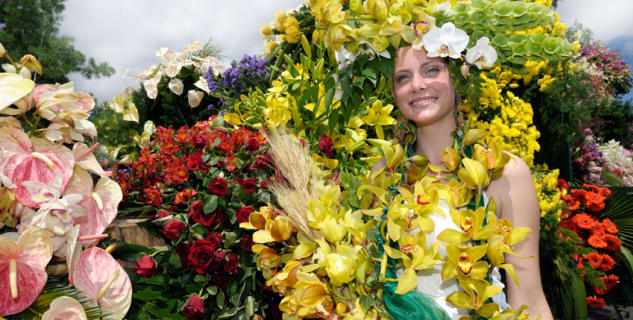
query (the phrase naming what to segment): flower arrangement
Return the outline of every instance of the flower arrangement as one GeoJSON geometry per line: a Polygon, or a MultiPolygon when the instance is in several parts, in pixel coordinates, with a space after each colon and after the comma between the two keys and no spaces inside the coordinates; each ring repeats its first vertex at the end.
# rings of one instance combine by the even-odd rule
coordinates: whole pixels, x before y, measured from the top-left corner
{"type": "Polygon", "coordinates": [[[580,50],[580,59],[581,65],[585,66],[585,70],[591,77],[592,84],[597,85],[605,91],[605,95],[612,96],[620,94],[625,94],[629,92],[633,84],[630,67],[620,55],[617,51],[611,51],[598,41],[590,43],[584,43],[580,50]]]}
{"type": "MultiPolygon", "coordinates": [[[[562,198],[567,207],[562,216],[561,227],[571,231],[576,243],[576,253],[573,258],[582,277],[591,287],[593,294],[587,297],[587,304],[591,307],[604,307],[605,303],[602,297],[618,284],[619,278],[614,272],[615,260],[615,253],[619,251],[622,244],[618,236],[618,227],[608,218],[601,219],[597,216],[605,207],[605,203],[611,196],[611,191],[607,188],[584,184],[580,189],[568,189],[566,194],[562,198]]],[[[563,189],[567,188],[563,180],[563,189]]]]}
{"type": "Polygon", "coordinates": [[[131,284],[127,274],[107,250],[95,246],[99,240],[108,236],[102,233],[117,215],[117,207],[122,197],[121,190],[97,161],[93,153],[97,145],[90,147],[84,143],[87,138],[94,138],[97,134],[95,126],[88,119],[95,102],[89,94],[74,91],[72,82],[62,85],[36,84],[31,78],[31,71],[42,75],[42,67],[35,57],[27,54],[16,63],[0,44],[0,55],[10,61],[10,72],[0,74],[0,153],[0,189],[2,208],[0,223],[0,269],[4,270],[0,277],[3,288],[0,294],[0,315],[20,319],[75,317],[83,319],[99,319],[105,317],[122,320],[131,304],[132,296],[131,284]]]}
{"type": "Polygon", "coordinates": [[[376,141],[386,158],[387,166],[372,174],[371,183],[355,182],[356,188],[343,188],[324,178],[309,154],[309,150],[287,134],[273,133],[269,139],[273,161],[285,179],[271,187],[283,211],[278,214],[271,206],[252,213],[242,227],[255,230],[253,251],[258,254],[257,264],[274,290],[283,296],[280,307],[286,318],[328,317],[332,312],[350,319],[410,316],[413,311],[443,319],[448,316],[442,310],[427,302],[419,302],[406,312],[400,313],[387,301],[409,294],[409,302],[431,299],[414,291],[418,282],[416,273],[421,270],[434,269],[441,272],[443,281],[458,281],[464,291],[457,291],[447,297],[445,302],[470,311],[471,317],[476,315],[500,319],[515,314],[514,310],[500,310],[497,304],[485,302],[501,290],[484,279],[493,266],[504,268],[516,282],[513,266],[504,262],[503,253],[512,251],[510,246],[523,239],[530,230],[526,228],[513,228],[507,219],[496,220],[494,199],[487,206],[477,205],[485,186],[493,179],[500,176],[509,158],[497,144],[488,149],[474,143],[483,136],[476,128],[465,133],[463,148],[446,148],[443,159],[450,176],[448,186],[439,184],[438,179],[424,175],[429,170],[439,171],[422,156],[404,157],[402,146],[376,141]],[[439,206],[450,207],[450,217],[460,230],[451,229],[435,234],[431,215],[441,210],[439,206]],[[354,209],[353,200],[343,201],[344,197],[358,198],[360,208],[354,209]],[[441,241],[447,245],[447,253],[437,252],[441,241]],[[438,237],[432,246],[425,245],[427,237],[438,237]],[[402,275],[396,278],[396,269],[402,269],[402,275]],[[377,219],[363,219],[363,215],[372,216],[377,219]],[[472,158],[465,156],[466,152],[474,154],[472,158]],[[447,261],[441,266],[445,253],[447,261]]]}
{"type": "Polygon", "coordinates": [[[128,164],[128,168],[120,168],[117,178],[126,199],[122,207],[151,213],[151,220],[141,224],[153,234],[165,239],[169,245],[151,249],[136,261],[133,278],[135,303],[130,316],[148,313],[159,318],[165,315],[179,313],[189,319],[203,319],[213,314],[225,317],[244,317],[248,319],[258,314],[274,318],[273,312],[277,304],[271,295],[267,295],[261,279],[257,277],[251,232],[238,228],[238,224],[248,221],[249,214],[271,199],[268,189],[273,173],[266,149],[267,142],[261,132],[249,130],[243,127],[230,129],[224,127],[221,118],[212,117],[191,127],[183,126],[177,129],[158,127],[147,148],[141,150],[138,158],[128,164]]]}
{"type": "Polygon", "coordinates": [[[587,135],[583,139],[576,142],[574,153],[576,159],[573,160],[574,171],[579,174],[580,178],[583,182],[603,185],[616,186],[632,186],[631,169],[633,165],[632,155],[631,151],[621,146],[619,142],[612,140],[606,143],[600,143],[589,128],[585,128],[583,132],[587,135]]]}
{"type": "Polygon", "coordinates": [[[266,59],[260,59],[255,56],[244,55],[240,61],[231,61],[231,67],[224,70],[223,74],[216,74],[211,66],[205,78],[211,93],[219,95],[219,100],[222,108],[226,105],[228,98],[238,99],[243,94],[247,94],[252,87],[257,87],[263,90],[267,89],[271,71],[266,59]]]}

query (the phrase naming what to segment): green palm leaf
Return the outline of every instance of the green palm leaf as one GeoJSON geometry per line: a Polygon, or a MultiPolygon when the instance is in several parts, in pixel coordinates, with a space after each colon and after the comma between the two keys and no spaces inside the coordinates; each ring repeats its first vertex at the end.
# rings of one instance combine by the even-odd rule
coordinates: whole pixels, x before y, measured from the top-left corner
{"type": "Polygon", "coordinates": [[[560,297],[562,304],[562,311],[564,319],[578,319],[583,320],[588,318],[588,310],[586,302],[586,290],[583,279],[573,270],[558,256],[554,261],[557,270],[557,274],[560,278],[561,286],[555,289],[558,298],[560,297]]]}
{"type": "Polygon", "coordinates": [[[599,213],[600,218],[608,218],[618,227],[618,236],[622,240],[622,244],[626,247],[633,248],[633,188],[611,187],[612,195],[610,199],[606,201],[605,209],[599,213]]]}
{"type": "Polygon", "coordinates": [[[65,277],[49,277],[49,278],[44,288],[39,296],[31,306],[22,312],[11,316],[7,316],[7,319],[34,320],[39,320],[44,312],[48,311],[50,305],[53,300],[62,296],[67,296],[75,299],[80,302],[89,320],[94,320],[103,319],[107,314],[103,312],[97,303],[93,300],[87,297],[80,291],[68,283],[65,277]]]}

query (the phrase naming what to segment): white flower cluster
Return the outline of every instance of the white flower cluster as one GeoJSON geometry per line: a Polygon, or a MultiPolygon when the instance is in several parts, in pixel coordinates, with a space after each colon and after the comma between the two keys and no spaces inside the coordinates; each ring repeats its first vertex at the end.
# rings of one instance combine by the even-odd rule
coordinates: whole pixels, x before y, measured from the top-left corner
{"type": "Polygon", "coordinates": [[[603,153],[603,160],[613,167],[623,180],[627,186],[633,186],[633,152],[621,146],[619,142],[611,139],[609,142],[603,144],[599,144],[598,149],[603,153]]]}
{"type": "MultiPolygon", "coordinates": [[[[469,38],[466,32],[455,27],[453,23],[447,22],[439,28],[434,28],[423,35],[422,44],[429,57],[449,57],[455,59],[460,58],[462,53],[466,48],[469,42],[469,38]]],[[[492,67],[496,61],[498,56],[496,51],[493,47],[489,45],[489,40],[486,36],[478,39],[476,45],[468,50],[465,57],[467,62],[472,65],[476,65],[479,69],[492,67]]]]}

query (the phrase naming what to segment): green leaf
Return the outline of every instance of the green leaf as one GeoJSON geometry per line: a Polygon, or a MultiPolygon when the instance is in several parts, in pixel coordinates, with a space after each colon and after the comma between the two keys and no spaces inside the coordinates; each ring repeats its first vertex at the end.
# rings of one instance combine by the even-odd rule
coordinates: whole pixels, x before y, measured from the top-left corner
{"type": "Polygon", "coordinates": [[[168,263],[175,268],[181,268],[182,266],[180,259],[180,257],[175,253],[171,253],[168,260],[168,263]]]}
{"type": "Polygon", "coordinates": [[[623,246],[622,247],[621,245],[620,250],[618,253],[624,264],[629,272],[630,276],[633,277],[633,255],[630,250],[623,246]]]}
{"type": "Polygon", "coordinates": [[[203,205],[203,211],[205,214],[209,214],[214,212],[217,209],[219,201],[219,197],[215,195],[209,195],[205,198],[205,202],[203,205]]]}
{"type": "Polygon", "coordinates": [[[129,244],[122,242],[118,242],[114,251],[110,254],[116,259],[125,261],[134,262],[144,256],[151,253],[153,250],[150,248],[141,245],[133,244],[129,244]]]}
{"type": "Polygon", "coordinates": [[[234,306],[230,308],[225,312],[223,313],[217,318],[219,319],[223,319],[232,317],[237,314],[238,311],[244,308],[244,306],[238,307],[234,306]]]}
{"type": "Polygon", "coordinates": [[[214,285],[215,286],[208,286],[206,290],[209,295],[214,296],[216,295],[218,291],[218,287],[214,285]]]}
{"type": "Polygon", "coordinates": [[[245,308],[246,318],[249,319],[252,317],[255,311],[255,298],[252,296],[248,296],[246,299],[245,304],[245,308]]]}
{"type": "Polygon", "coordinates": [[[144,284],[157,285],[161,285],[165,284],[165,280],[163,275],[162,274],[158,274],[151,277],[145,278],[140,278],[134,282],[137,283],[144,284]]]}
{"type": "Polygon", "coordinates": [[[222,309],[224,308],[225,300],[225,295],[223,291],[219,290],[218,291],[216,295],[216,304],[218,307],[218,308],[222,309]]]}
{"type": "Polygon", "coordinates": [[[136,299],[143,301],[149,302],[155,300],[164,300],[163,293],[162,291],[152,286],[147,286],[141,290],[134,293],[133,292],[133,297],[136,299]]]}
{"type": "Polygon", "coordinates": [[[208,274],[203,275],[197,274],[199,275],[194,276],[194,282],[198,283],[202,283],[207,282],[211,280],[211,276],[208,274]]]}

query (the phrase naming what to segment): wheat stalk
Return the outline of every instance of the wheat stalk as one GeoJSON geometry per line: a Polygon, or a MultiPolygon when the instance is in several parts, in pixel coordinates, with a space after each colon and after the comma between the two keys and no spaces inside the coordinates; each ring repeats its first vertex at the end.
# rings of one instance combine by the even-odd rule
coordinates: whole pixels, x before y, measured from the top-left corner
{"type": "Polygon", "coordinates": [[[317,230],[310,227],[310,223],[306,216],[310,200],[315,199],[310,191],[311,186],[318,185],[323,179],[312,159],[308,148],[301,145],[298,140],[287,134],[283,128],[270,130],[266,134],[270,149],[270,154],[273,162],[290,185],[277,181],[271,187],[271,191],[275,196],[279,204],[295,227],[309,239],[314,241],[323,237],[317,230]]]}

